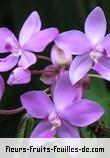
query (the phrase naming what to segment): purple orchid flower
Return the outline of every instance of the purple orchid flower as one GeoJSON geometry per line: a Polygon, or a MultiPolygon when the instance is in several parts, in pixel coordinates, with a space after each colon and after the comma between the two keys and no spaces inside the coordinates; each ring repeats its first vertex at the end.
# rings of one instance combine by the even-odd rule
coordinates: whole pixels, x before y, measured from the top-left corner
{"type": "Polygon", "coordinates": [[[88,71],[92,68],[98,72],[102,77],[110,81],[110,34],[107,34],[105,37],[106,29],[106,21],[105,16],[101,8],[100,7],[96,7],[89,15],[86,20],[85,25],[85,34],[82,32],[75,30],[65,32],[59,35],[57,39],[56,40],[56,45],[67,52],[71,52],[73,55],[77,55],[73,61],[70,67],[69,73],[71,81],[74,84],[87,74],[88,71]]]}
{"type": "Polygon", "coordinates": [[[85,99],[80,99],[82,98],[78,97],[79,94],[79,90],[78,90],[76,85],[72,85],[69,79],[69,73],[65,72],[57,81],[54,91],[53,96],[53,103],[50,99],[47,94],[42,91],[35,91],[27,92],[21,96],[21,100],[22,104],[27,111],[32,117],[36,118],[43,119],[35,128],[31,135],[31,137],[36,138],[50,138],[55,136],[56,135],[59,137],[64,138],[69,137],[67,138],[75,137],[79,137],[78,127],[84,127],[89,125],[97,120],[103,115],[104,111],[102,107],[98,104],[96,102],[85,99]]]}
{"type": "Polygon", "coordinates": [[[41,21],[39,16],[37,12],[35,11],[33,12],[32,12],[25,22],[23,26],[20,31],[19,37],[18,41],[16,38],[14,34],[8,29],[3,27],[4,28],[0,28],[0,53],[4,53],[11,52],[11,55],[8,56],[0,59],[0,71],[7,71],[11,69],[18,63],[18,65],[24,67],[22,68],[26,69],[33,64],[36,63],[36,56],[31,52],[42,52],[50,42],[52,42],[58,34],[58,30],[55,28],[50,28],[43,30],[40,31],[41,27],[41,21]]]}
{"type": "Polygon", "coordinates": [[[5,89],[5,84],[2,76],[0,74],[0,101],[4,93],[5,89]]]}

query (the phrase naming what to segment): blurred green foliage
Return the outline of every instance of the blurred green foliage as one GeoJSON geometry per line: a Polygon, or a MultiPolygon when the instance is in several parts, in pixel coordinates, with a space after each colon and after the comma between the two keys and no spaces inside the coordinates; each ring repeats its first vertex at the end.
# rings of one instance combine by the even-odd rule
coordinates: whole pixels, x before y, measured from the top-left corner
{"type": "MultiPolygon", "coordinates": [[[[110,0],[1,0],[0,3],[0,27],[4,26],[9,28],[10,29],[18,36],[20,28],[27,17],[33,10],[37,10],[39,12],[42,22],[42,28],[50,27],[53,26],[59,28],[60,32],[66,31],[72,29],[79,29],[83,31],[85,18],[92,9],[97,6],[101,6],[103,9],[107,18],[108,26],[107,31],[110,31],[110,0]]],[[[20,94],[21,94],[29,90],[34,90],[43,89],[46,87],[39,80],[38,82],[38,77],[34,76],[33,75],[31,84],[28,85],[14,86],[13,87],[6,85],[6,89],[5,94],[1,102],[0,107],[1,108],[7,108],[9,109],[14,108],[21,105],[19,98],[20,94]]],[[[92,79],[92,86],[91,90],[86,93],[86,97],[94,100],[101,104],[105,109],[107,113],[104,117],[104,121],[105,121],[107,125],[110,125],[110,84],[107,82],[103,81],[99,79],[92,79]]],[[[0,116],[0,137],[15,137],[17,127],[21,118],[23,114],[24,113],[16,115],[10,116],[0,116]]],[[[33,66],[33,68],[42,68],[47,64],[43,62],[38,62],[37,66],[33,66]]],[[[44,54],[49,56],[50,54],[50,48],[49,48],[45,50],[44,54]]],[[[6,73],[2,73],[6,81],[8,76],[10,72],[6,73]]],[[[26,126],[25,122],[23,126],[26,126]]]]}

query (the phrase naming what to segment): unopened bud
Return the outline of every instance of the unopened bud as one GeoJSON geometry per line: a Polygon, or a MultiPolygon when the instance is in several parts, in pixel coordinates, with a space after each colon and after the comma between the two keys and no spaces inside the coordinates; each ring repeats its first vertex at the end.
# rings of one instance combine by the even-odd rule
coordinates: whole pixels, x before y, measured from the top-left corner
{"type": "Polygon", "coordinates": [[[65,52],[59,48],[55,45],[52,47],[51,54],[51,58],[53,65],[57,66],[55,67],[64,66],[69,66],[72,61],[72,56],[69,52],[65,52]]]}

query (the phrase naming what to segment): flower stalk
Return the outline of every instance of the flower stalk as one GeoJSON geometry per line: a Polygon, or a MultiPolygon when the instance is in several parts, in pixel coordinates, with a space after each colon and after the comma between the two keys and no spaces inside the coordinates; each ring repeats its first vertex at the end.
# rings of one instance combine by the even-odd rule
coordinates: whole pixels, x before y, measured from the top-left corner
{"type": "Polygon", "coordinates": [[[31,72],[33,75],[45,73],[56,73],[56,71],[44,70],[45,69],[41,70],[31,70],[31,72]]]}
{"type": "Polygon", "coordinates": [[[51,59],[48,57],[42,55],[41,57],[41,55],[37,55],[37,58],[43,60],[45,60],[51,62],[51,59]]]}
{"type": "Polygon", "coordinates": [[[20,107],[15,109],[9,110],[0,110],[0,115],[10,115],[17,114],[24,111],[25,109],[22,107],[20,107]]]}

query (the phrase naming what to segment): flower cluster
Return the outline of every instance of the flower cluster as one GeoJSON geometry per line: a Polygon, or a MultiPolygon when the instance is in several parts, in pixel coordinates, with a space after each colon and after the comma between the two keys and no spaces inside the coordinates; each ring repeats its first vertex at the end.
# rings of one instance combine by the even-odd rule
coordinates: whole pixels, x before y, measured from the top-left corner
{"type": "MultiPolygon", "coordinates": [[[[20,96],[21,103],[24,108],[30,116],[37,119],[41,119],[41,122],[36,126],[31,135],[31,137],[38,138],[50,138],[54,137],[67,138],[76,138],[80,136],[78,129],[80,127],[85,127],[93,123],[102,117],[104,113],[104,108],[94,101],[82,98],[86,88],[85,84],[90,84],[89,73],[88,75],[89,70],[93,69],[103,78],[110,81],[110,43],[109,45],[110,37],[110,33],[105,36],[106,30],[106,21],[104,13],[100,7],[96,7],[88,16],[85,22],[85,33],[80,31],[76,30],[67,31],[63,33],[59,33],[58,28],[49,28],[41,31],[41,21],[39,16],[36,11],[32,12],[23,25],[20,31],[18,41],[15,36],[9,29],[5,28],[0,28],[0,53],[12,53],[7,56],[0,59],[0,72],[5,72],[13,69],[8,79],[7,84],[11,85],[29,83],[31,80],[31,76],[33,73],[37,74],[41,74],[40,80],[49,87],[50,95],[44,91],[30,91],[25,93],[20,96]],[[51,61],[51,63],[42,70],[32,70],[30,67],[37,62],[39,58],[51,61]],[[39,53],[44,51],[48,44],[52,43],[51,42],[55,43],[51,50],[51,57],[39,56],[39,53]]],[[[2,77],[0,75],[0,99],[4,92],[4,82],[2,77]]]]}

